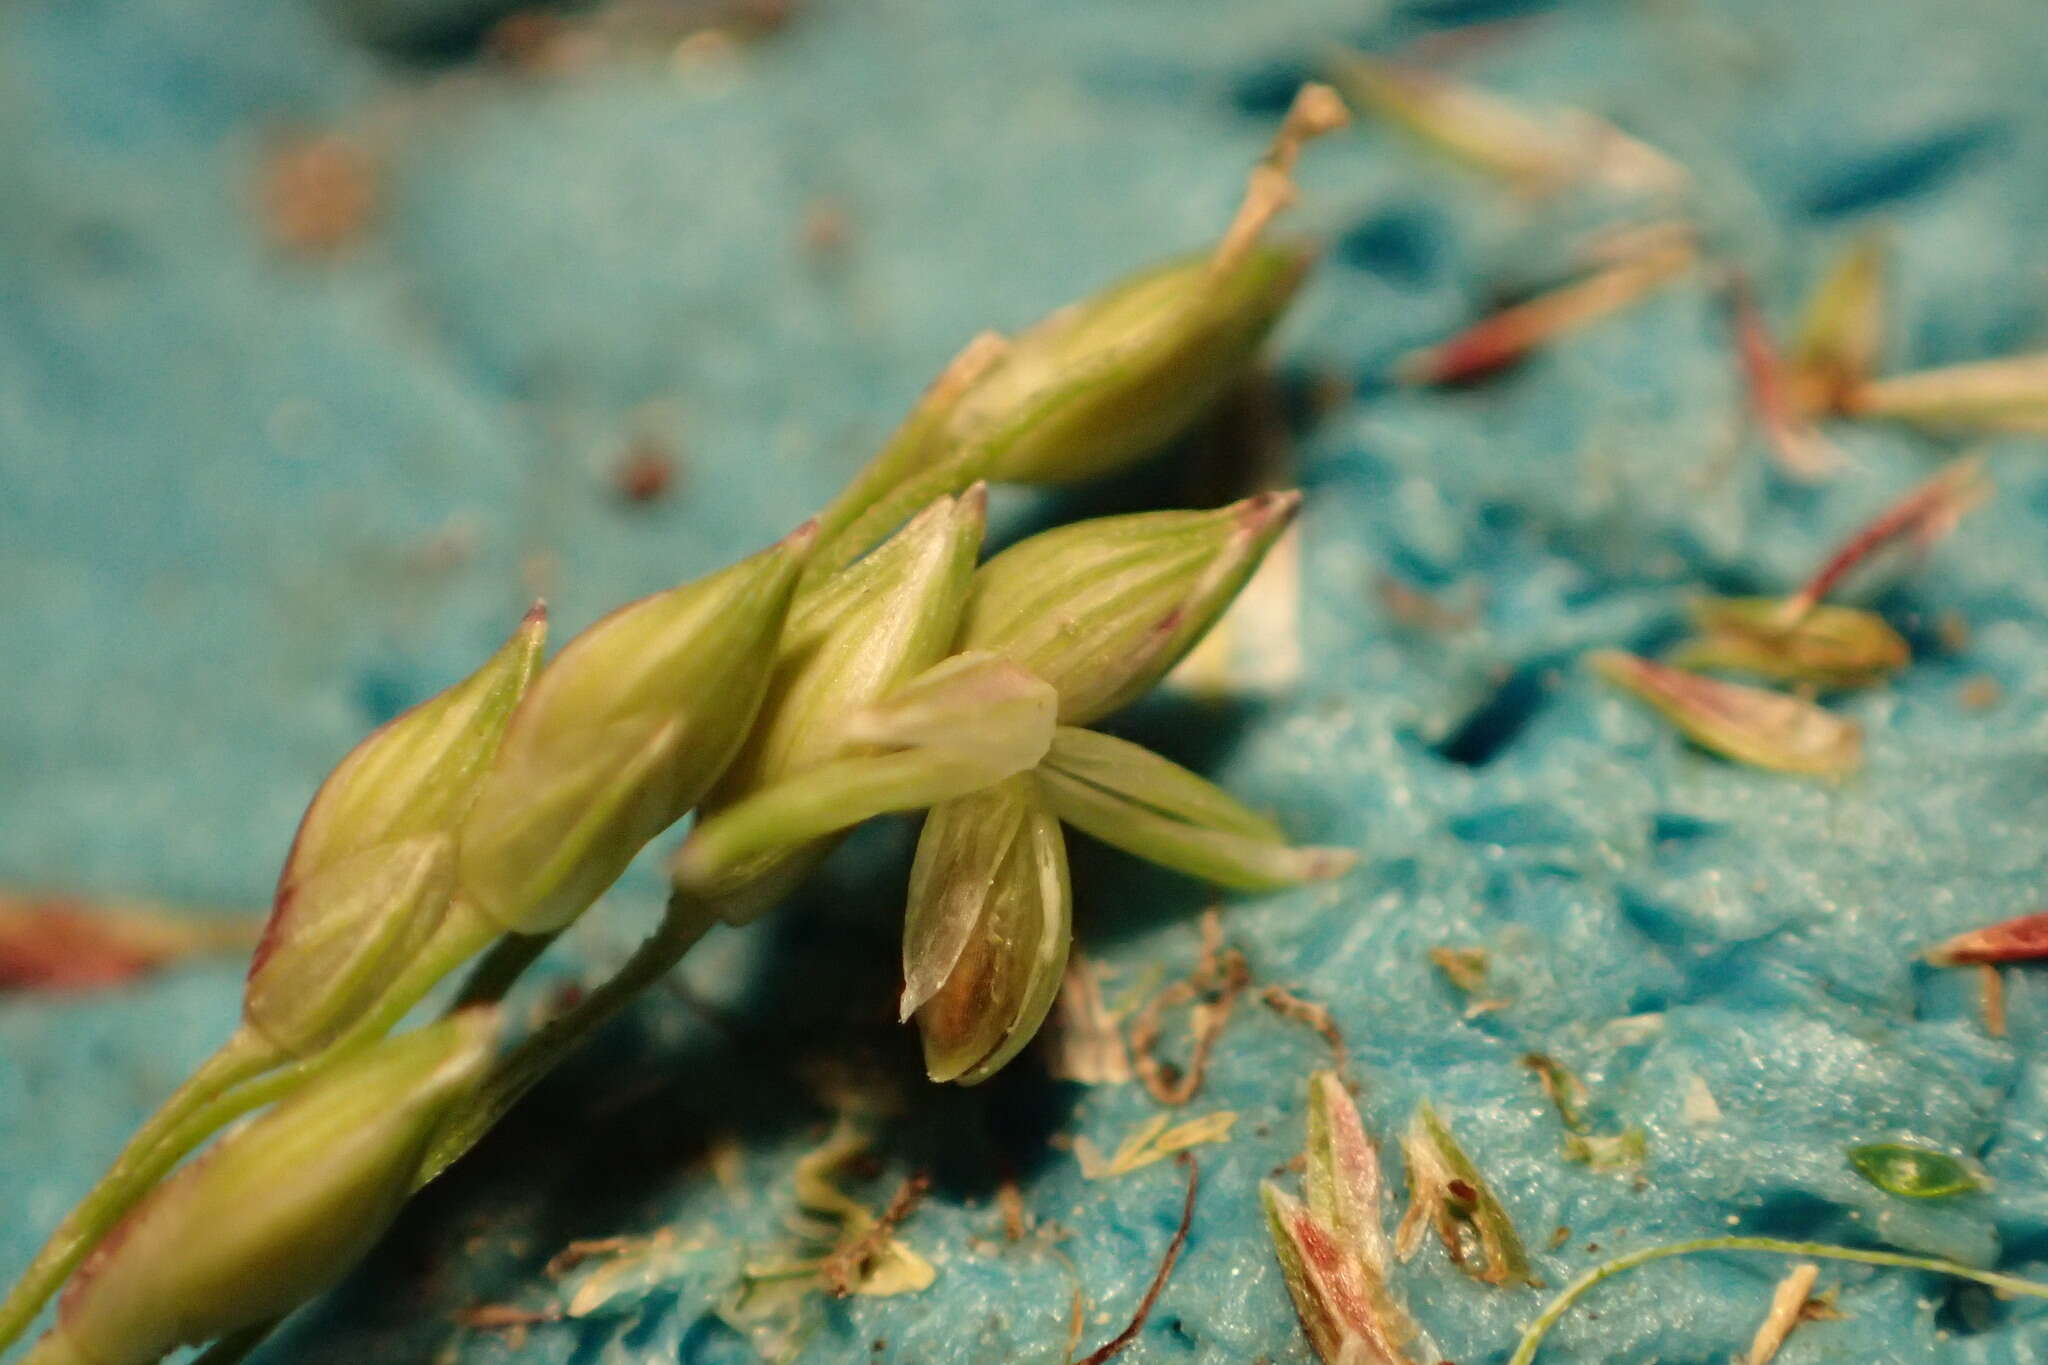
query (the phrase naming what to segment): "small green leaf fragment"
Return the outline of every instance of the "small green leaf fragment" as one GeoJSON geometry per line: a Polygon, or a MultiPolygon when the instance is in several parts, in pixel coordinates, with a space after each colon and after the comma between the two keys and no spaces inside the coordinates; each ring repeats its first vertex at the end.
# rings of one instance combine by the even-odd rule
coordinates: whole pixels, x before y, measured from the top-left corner
{"type": "Polygon", "coordinates": [[[1934,1149],[1906,1143],[1891,1142],[1860,1145],[1849,1149],[1847,1155],[1850,1166],[1873,1186],[1898,1197],[1922,1199],[1947,1197],[1988,1188],[1988,1180],[1970,1164],[1956,1156],[1934,1149]]]}

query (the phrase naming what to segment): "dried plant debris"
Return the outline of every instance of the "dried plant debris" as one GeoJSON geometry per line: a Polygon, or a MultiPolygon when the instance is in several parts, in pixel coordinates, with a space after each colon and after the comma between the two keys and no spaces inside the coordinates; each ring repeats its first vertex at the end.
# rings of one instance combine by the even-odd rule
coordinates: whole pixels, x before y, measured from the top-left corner
{"type": "Polygon", "coordinates": [[[1886,302],[1885,273],[1886,246],[1882,235],[1870,232],[1852,242],[1834,261],[1811,296],[1793,350],[1791,363],[1798,406],[1809,412],[1838,412],[1853,393],[1874,374],[1884,342],[1886,302]]]}
{"type": "Polygon", "coordinates": [[[1170,984],[1137,1012],[1131,1027],[1130,1046],[1137,1073],[1148,1091],[1161,1103],[1177,1106],[1189,1103],[1200,1090],[1215,1044],[1251,977],[1248,961],[1240,950],[1224,945],[1220,913],[1212,908],[1201,917],[1202,951],[1194,972],[1186,979],[1170,984]],[[1190,1056],[1185,1068],[1157,1057],[1164,1011],[1189,1003],[1190,1056]]]}
{"type": "Polygon", "coordinates": [[[1290,1196],[1269,1181],[1260,1186],[1268,1227],[1289,1293],[1312,1349],[1325,1365],[1406,1365],[1436,1356],[1391,1288],[1392,1255],[1384,1224],[1384,1181],[1378,1157],[1351,1098],[1334,1072],[1322,1071],[1310,1077],[1307,1142],[1303,1151],[1305,1203],[1290,1196]]]}
{"type": "Polygon", "coordinates": [[[1905,1142],[1882,1142],[1851,1147],[1846,1155],[1851,1168],[1875,1187],[1898,1197],[1918,1199],[1942,1198],[1989,1189],[1989,1178],[1971,1162],[1938,1149],[1905,1142]]]}
{"type": "Polygon", "coordinates": [[[1510,367],[1543,346],[1634,305],[1684,273],[1697,260],[1698,249],[1690,238],[1665,236],[1634,254],[1595,270],[1570,283],[1528,299],[1478,321],[1444,341],[1408,354],[1396,367],[1402,381],[1419,385],[1456,385],[1474,382],[1510,367]]]}
{"type": "Polygon", "coordinates": [[[1639,1167],[1648,1155],[1648,1137],[1642,1128],[1632,1126],[1617,1132],[1600,1132],[1590,1117],[1591,1099],[1588,1089],[1575,1075],[1547,1054],[1532,1052],[1523,1056],[1522,1064],[1532,1072],[1567,1130],[1561,1148],[1566,1158],[1604,1172],[1639,1167]]]}
{"type": "Polygon", "coordinates": [[[1499,178],[1520,193],[1540,195],[1571,187],[1591,186],[1627,193],[1670,195],[1683,190],[1690,180],[1684,170],[1667,156],[1588,112],[1572,109],[1530,111],[1496,95],[1453,80],[1433,70],[1357,52],[1341,52],[1329,59],[1330,77],[1359,106],[1398,125],[1432,149],[1468,167],[1499,178]]]}
{"type": "Polygon", "coordinates": [[[748,1282],[807,1281],[838,1296],[854,1294],[881,1297],[920,1292],[937,1278],[933,1266],[894,1235],[896,1226],[907,1217],[924,1191],[916,1176],[902,1186],[881,1216],[839,1189],[832,1176],[868,1151],[869,1138],[845,1120],[826,1141],[799,1159],[795,1173],[796,1198],[803,1216],[796,1227],[810,1254],[747,1266],[748,1282]]]}
{"type": "Polygon", "coordinates": [[[1333,1016],[1327,1007],[1279,986],[1269,986],[1262,990],[1260,998],[1267,1007],[1283,1017],[1305,1025],[1323,1038],[1331,1050],[1333,1068],[1340,1077],[1349,1070],[1349,1051],[1333,1016]]]}
{"type": "Polygon", "coordinates": [[[825,1259],[820,1268],[820,1279],[836,1298],[856,1293],[911,1292],[909,1283],[919,1277],[916,1273],[904,1278],[901,1254],[893,1249],[893,1232],[913,1213],[929,1189],[930,1178],[921,1172],[902,1181],[881,1215],[863,1230],[845,1239],[825,1259]],[[906,1287],[876,1289],[877,1272],[886,1263],[892,1263],[891,1270],[906,1287]]]}
{"type": "Polygon", "coordinates": [[[1238,1113],[1223,1109],[1174,1125],[1169,1114],[1157,1114],[1131,1131],[1110,1157],[1104,1158],[1089,1138],[1079,1137],[1074,1140],[1074,1152],[1085,1180],[1112,1179],[1175,1156],[1197,1145],[1229,1141],[1238,1113]]]}
{"type": "Polygon", "coordinates": [[[284,137],[269,149],[259,169],[257,189],[263,230],[276,247],[307,258],[334,256],[357,243],[371,230],[382,208],[382,168],[370,149],[358,140],[332,132],[284,137]]]}
{"type": "Polygon", "coordinates": [[[1129,1323],[1116,1336],[1083,1359],[1078,1365],[1102,1365],[1125,1349],[1143,1328],[1168,1280],[1188,1238],[1199,1188],[1199,1168],[1190,1153],[1182,1152],[1176,1159],[1186,1172],[1186,1184],[1179,1220],[1163,1254],[1161,1262],[1129,1323]]]}
{"type": "Polygon", "coordinates": [[[1774,598],[1700,598],[1688,605],[1695,635],[1679,645],[1667,661],[1676,668],[1737,673],[1788,683],[1808,684],[1827,689],[1853,689],[1877,684],[1911,663],[1911,651],[1905,639],[1876,613],[1857,608],[1821,604],[1800,612],[1796,620],[1787,620],[1787,602],[1774,598]]]}
{"type": "Polygon", "coordinates": [[[1217,244],[1211,265],[1216,274],[1226,273],[1244,260],[1275,217],[1297,202],[1299,191],[1294,178],[1302,147],[1308,142],[1349,125],[1351,115],[1344,102],[1330,86],[1308,82],[1299,89],[1264,159],[1251,172],[1248,187],[1236,215],[1217,244]]]}
{"type": "Polygon", "coordinates": [[[1819,1273],[1819,1266],[1812,1262],[1803,1262],[1793,1268],[1775,1288],[1771,1304],[1748,1349],[1742,1365],[1769,1365],[1794,1329],[1807,1318],[1807,1310],[1819,1273]]]}
{"type": "Polygon", "coordinates": [[[166,908],[138,903],[98,903],[68,896],[0,891],[0,990],[83,991],[119,986],[186,958],[245,952],[256,942],[262,924],[258,917],[182,913],[166,908]]]}
{"type": "Polygon", "coordinates": [[[1498,1286],[1513,1284],[1539,1285],[1510,1216],[1434,1108],[1426,1103],[1419,1108],[1403,1138],[1410,1203],[1395,1236],[1400,1258],[1410,1260],[1420,1249],[1425,1228],[1433,1226],[1452,1262],[1472,1278],[1498,1286]]]}
{"type": "Polygon", "coordinates": [[[1955,460],[1893,502],[1835,547],[1804,585],[1783,605],[1782,618],[1788,627],[1799,622],[1877,553],[1900,544],[1921,555],[1952,532],[1964,516],[1988,497],[1991,489],[1980,458],[1955,460]]]}
{"type": "Polygon", "coordinates": [[[1927,960],[1934,965],[1947,966],[2028,962],[2048,959],[2048,912],[2036,912],[2002,921],[1957,935],[1927,952],[1927,960]]]}
{"type": "Polygon", "coordinates": [[[1058,1079],[1092,1085],[1115,1084],[1131,1081],[1135,1073],[1120,1029],[1119,1018],[1104,1002],[1099,980],[1102,965],[1076,953],[1071,957],[1047,1027],[1043,1052],[1049,1074],[1058,1079]]]}
{"type": "Polygon", "coordinates": [[[1491,954],[1485,948],[1439,945],[1428,949],[1429,960],[1453,987],[1469,1000],[1465,1013],[1468,1018],[1504,1008],[1511,1002],[1494,994],[1489,989],[1491,954]]]}
{"type": "Polygon", "coordinates": [[[1842,458],[1813,425],[1800,394],[1798,379],[1779,349],[1746,278],[1737,273],[1729,279],[1727,293],[1739,364],[1753,417],[1767,439],[1777,463],[1787,476],[1804,482],[1825,478],[1840,466],[1842,458]]]}
{"type": "Polygon", "coordinates": [[[1996,966],[1987,963],[1977,965],[1981,1013],[1986,1033],[1996,1039],[2007,1035],[2007,1015],[2003,977],[1996,966]]]}
{"type": "Polygon", "coordinates": [[[2048,351],[1956,365],[1870,381],[1853,389],[1845,398],[1844,408],[1855,416],[1890,419],[1937,430],[2048,433],[2048,351]]]}
{"type": "Polygon", "coordinates": [[[1588,657],[1592,666],[1604,679],[1627,691],[1659,712],[1696,745],[1736,761],[1777,772],[1837,778],[1855,770],[1862,760],[1861,727],[1804,699],[1702,676],[1619,651],[1600,650],[1588,657]]]}

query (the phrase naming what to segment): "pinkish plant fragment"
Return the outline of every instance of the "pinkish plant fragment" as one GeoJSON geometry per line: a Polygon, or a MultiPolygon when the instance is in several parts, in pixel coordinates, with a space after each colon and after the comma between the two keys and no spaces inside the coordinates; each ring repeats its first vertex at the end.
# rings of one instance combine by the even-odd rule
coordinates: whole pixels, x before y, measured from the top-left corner
{"type": "Polygon", "coordinates": [[[1840,456],[1812,425],[1800,399],[1795,374],[1784,359],[1746,279],[1737,275],[1729,284],[1728,297],[1741,373],[1745,382],[1754,419],[1763,432],[1781,469],[1792,478],[1810,482],[1826,476],[1840,464],[1840,456]]]}
{"type": "Polygon", "coordinates": [[[1957,935],[1927,952],[1928,961],[1939,966],[1986,964],[1992,965],[2048,959],[2048,912],[2037,912],[2002,921],[1957,935]]]}
{"type": "Polygon", "coordinates": [[[187,957],[244,950],[254,942],[258,927],[252,919],[180,914],[168,909],[138,904],[97,904],[66,896],[20,894],[0,891],[0,991],[29,990],[61,992],[97,990],[122,985],[187,957]]]}
{"type": "Polygon", "coordinates": [[[1780,772],[1835,777],[1854,770],[1861,762],[1861,727],[1800,698],[1701,676],[1618,651],[1601,650],[1590,656],[1591,665],[1601,676],[1654,708],[1697,745],[1736,761],[1780,772]]]}
{"type": "Polygon", "coordinates": [[[1393,1257],[1384,1225],[1384,1183],[1378,1157],[1351,1099],[1334,1073],[1322,1070],[1310,1078],[1307,1144],[1304,1150],[1306,1203],[1287,1195],[1269,1180],[1260,1187],[1269,1229],[1288,1289],[1312,1349],[1325,1365],[1412,1365],[1411,1348],[1433,1356],[1388,1283],[1393,1257]]]}
{"type": "Polygon", "coordinates": [[[1954,461],[1882,510],[1833,550],[1803,587],[1784,604],[1783,617],[1788,624],[1797,622],[1875,553],[1902,540],[1922,553],[1952,532],[1963,516],[1989,496],[1990,486],[1979,458],[1954,461]]]}
{"type": "Polygon", "coordinates": [[[1686,270],[1698,256],[1690,239],[1666,240],[1632,256],[1482,319],[1440,343],[1410,353],[1396,367],[1402,380],[1417,385],[1451,385],[1474,382],[1514,365],[1545,344],[1579,330],[1636,303],[1686,270]]]}

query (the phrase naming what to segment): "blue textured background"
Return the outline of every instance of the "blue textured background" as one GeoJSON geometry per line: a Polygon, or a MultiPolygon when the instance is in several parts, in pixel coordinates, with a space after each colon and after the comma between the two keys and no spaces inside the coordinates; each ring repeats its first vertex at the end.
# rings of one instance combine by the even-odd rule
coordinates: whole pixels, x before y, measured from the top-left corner
{"type": "MultiPolygon", "coordinates": [[[[944,359],[975,329],[1015,326],[1137,264],[1210,237],[1318,43],[1394,45],[1436,29],[1521,13],[1531,22],[1460,62],[1474,80],[1600,111],[1688,164],[1715,249],[1748,267],[1780,320],[1849,233],[1881,217],[1896,247],[1895,367],[1962,361],[2048,341],[2048,28],[2037,0],[1678,0],[950,4],[819,0],[727,64],[614,63],[556,81],[487,73],[443,36],[393,48],[298,0],[15,0],[0,24],[0,880],[223,904],[259,903],[313,783],[367,727],[470,667],[523,607],[522,562],[550,555],[558,639],[620,600],[710,568],[786,529],[839,485],[944,359]],[[250,185],[267,136],[289,126],[371,131],[391,150],[384,216],[339,263],[286,261],[262,242],[250,185]],[[625,509],[605,481],[619,448],[650,433],[685,455],[673,497],[625,509]],[[836,267],[800,247],[807,205],[843,204],[853,239],[836,267]]],[[[1831,540],[1926,472],[1940,448],[1889,430],[1840,431],[1854,468],[1818,489],[1784,488],[1744,438],[1719,305],[1701,282],[1678,287],[1485,389],[1450,396],[1387,390],[1387,362],[1556,266],[1570,212],[1522,206],[1368,126],[1310,154],[1305,221],[1332,245],[1280,345],[1283,378],[1339,377],[1354,397],[1294,432],[1306,511],[1301,685],[1228,708],[1168,698],[1128,722],[1316,840],[1360,845],[1367,860],[1345,883],[1236,905],[1226,921],[1260,976],[1330,1003],[1358,1058],[1368,1124],[1385,1135],[1435,1095],[1535,1244],[1569,1224],[1568,1245],[1538,1259],[1554,1285],[1606,1252],[1724,1228],[1893,1242],[2048,1273],[2048,990],[2011,973],[2012,1040],[1983,1037],[1969,979],[1912,965],[1927,941],[2035,906],[2048,782],[2048,476],[2024,441],[1990,446],[2000,496],[1885,605],[1921,652],[1906,675],[1846,705],[1870,730],[1867,771],[1831,789],[1711,761],[1570,667],[1581,648],[1667,639],[1688,590],[1789,587],[1831,540]],[[1535,1046],[1559,1055],[1653,1140],[1641,1183],[1561,1163],[1555,1123],[1515,1058],[1535,1046]],[[1909,1209],[1846,1170],[1845,1144],[1897,1132],[1983,1156],[1995,1194],[1909,1209]],[[1438,942],[1488,943],[1513,1006],[1470,1021],[1423,955],[1438,942]],[[1380,571],[1484,606],[1477,626],[1440,637],[1403,632],[1373,594],[1380,571]],[[1957,690],[1978,675],[2002,684],[1996,707],[1966,710],[1957,690]],[[1702,1127],[1681,1113],[1697,1078],[1724,1116],[1702,1127]]],[[[940,1185],[904,1235],[940,1272],[924,1295],[818,1306],[804,1361],[1057,1362],[1076,1273],[1097,1343],[1128,1316],[1178,1212],[1171,1166],[1088,1184],[1051,1134],[1084,1134],[1107,1150],[1156,1108],[1138,1087],[1070,1088],[1024,1065],[977,1093],[922,1088],[910,1038],[888,1024],[905,829],[858,840],[798,906],[692,956],[681,995],[660,992],[411,1214],[369,1270],[295,1327],[266,1360],[745,1361],[752,1348],[703,1309],[736,1252],[714,1252],[607,1314],[512,1341],[452,1325],[467,1303],[557,1301],[539,1266],[568,1238],[659,1229],[767,1247],[790,1209],[789,1163],[821,1135],[834,1072],[901,1096],[878,1130],[871,1203],[917,1166],[940,1185]],[[1066,1241],[1001,1246],[991,1192],[1005,1168],[1066,1241]],[[714,1133],[738,1136],[750,1200],[732,1198],[701,1160],[714,1133]]],[[[86,1000],[0,1002],[0,1273],[17,1266],[137,1120],[229,1026],[239,972],[222,963],[86,1000]]],[[[1247,1005],[1192,1112],[1240,1110],[1233,1141],[1209,1148],[1192,1242],[1130,1362],[1306,1361],[1255,1207],[1254,1181],[1299,1150],[1302,1079],[1326,1054],[1308,1032],[1247,1005]]],[[[1912,1275],[1827,1268],[1848,1320],[1801,1329],[1781,1360],[2027,1362],[2048,1358],[2048,1314],[1912,1275]]],[[[1709,1361],[1746,1344],[1781,1264],[1713,1259],[1665,1264],[1614,1284],[1553,1339],[1557,1359],[1709,1361]]],[[[1076,863],[1082,945],[1116,970],[1111,995],[1193,962],[1201,890],[1085,848],[1076,863]]],[[[1499,1361],[1539,1297],[1473,1285],[1429,1250],[1402,1279],[1448,1360],[1499,1361]]],[[[617,960],[658,902],[643,870],[579,930],[556,972],[617,960]]],[[[1175,495],[1165,466],[1118,489],[1124,503],[1175,495]]]]}

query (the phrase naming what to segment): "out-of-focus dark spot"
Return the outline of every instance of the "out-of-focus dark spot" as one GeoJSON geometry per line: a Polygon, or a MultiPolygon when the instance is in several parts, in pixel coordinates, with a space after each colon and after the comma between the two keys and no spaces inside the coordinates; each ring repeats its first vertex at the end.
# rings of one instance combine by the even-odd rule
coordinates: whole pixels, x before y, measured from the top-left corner
{"type": "Polygon", "coordinates": [[[1487,501],[1477,509],[1476,517],[1481,529],[1492,536],[1509,536],[1519,534],[1528,523],[1529,517],[1526,510],[1514,504],[1501,501],[1487,501]]]}
{"type": "Polygon", "coordinates": [[[394,670],[380,667],[366,668],[357,678],[354,691],[356,704],[371,725],[381,725],[394,718],[417,700],[413,687],[409,680],[394,670]]]}
{"type": "Polygon", "coordinates": [[[1398,541],[1387,548],[1388,566],[1398,578],[1413,587],[1426,591],[1437,591],[1448,587],[1455,581],[1455,574],[1451,570],[1398,541]]]}
{"type": "Polygon", "coordinates": [[[1623,919],[1646,938],[1662,947],[1677,948],[1685,946],[1687,938],[1687,927],[1684,917],[1661,903],[1624,887],[1618,893],[1618,906],[1623,919]]]}
{"type": "Polygon", "coordinates": [[[1670,993],[1656,986],[1639,986],[1630,993],[1624,1011],[1629,1015],[1645,1015],[1663,1013],[1670,1005],[1670,993]]]}
{"type": "Polygon", "coordinates": [[[1272,59],[1244,70],[1232,83],[1230,97],[1238,112],[1255,117],[1278,117],[1287,111],[1301,85],[1315,77],[1316,73],[1309,64],[1297,59],[1272,59]]]}
{"type": "Polygon", "coordinates": [[[1799,1240],[1838,1241],[1837,1229],[1854,1226],[1847,1218],[1844,1208],[1800,1188],[1765,1191],[1758,1206],[1743,1222],[1740,1231],[1746,1234],[1781,1237],[1799,1240]]]}
{"type": "Polygon", "coordinates": [[[1655,843],[1690,842],[1717,835],[1722,827],[1719,823],[1676,812],[1660,811],[1652,815],[1651,838],[1655,843]]]}
{"type": "Polygon", "coordinates": [[[1487,699],[1469,713],[1434,749],[1440,757],[1465,766],[1477,767],[1489,764],[1511,745],[1545,704],[1554,688],[1555,660],[1545,659],[1521,665],[1508,675],[1487,699]]]}
{"type": "Polygon", "coordinates": [[[1956,170],[1973,154],[1999,139],[2002,133],[1994,124],[1978,123],[1942,131],[1849,158],[1810,182],[1801,198],[1806,211],[1814,217],[1825,218],[1847,215],[1922,193],[1956,170]]]}
{"type": "Polygon", "coordinates": [[[744,1365],[758,1358],[745,1336],[721,1319],[708,1313],[696,1318],[684,1332],[677,1349],[678,1365],[744,1365]]]}
{"type": "Polygon", "coordinates": [[[1406,0],[1396,11],[1398,17],[1413,23],[1439,28],[1460,27],[1545,12],[1555,7],[1556,0],[1406,0]]]}
{"type": "Polygon", "coordinates": [[[1531,804],[1507,804],[1474,811],[1452,818],[1447,826],[1453,836],[1466,843],[1507,847],[1550,846],[1573,843],[1579,836],[1578,826],[1553,808],[1531,804]]]}
{"type": "Polygon", "coordinates": [[[1935,1313],[1934,1320],[1937,1329],[1952,1336],[1973,1336],[1992,1330],[2007,1320],[2007,1312],[1987,1287],[1967,1282],[1952,1282],[1935,1313]]]}
{"type": "Polygon", "coordinates": [[[1093,93],[1112,95],[1169,98],[1185,95],[1196,83],[1196,73],[1185,64],[1120,54],[1112,58],[1098,59],[1083,65],[1079,78],[1084,87],[1093,93]]]}
{"type": "Polygon", "coordinates": [[[675,479],[677,458],[665,444],[651,437],[642,437],[631,442],[621,456],[612,473],[612,483],[619,496],[628,504],[641,505],[659,501],[671,490],[675,479]]]}
{"type": "Polygon", "coordinates": [[[1173,1338],[1178,1345],[1190,1350],[1198,1348],[1199,1342],[1193,1333],[1189,1331],[1182,1316],[1176,1315],[1166,1320],[1164,1324],[1165,1331],[1173,1338]]]}
{"type": "Polygon", "coordinates": [[[1347,491],[1371,495],[1382,495],[1391,491],[1399,480],[1393,465],[1361,448],[1353,448],[1335,456],[1315,459],[1302,467],[1297,483],[1308,493],[1323,487],[1340,486],[1347,491]]]}
{"type": "Polygon", "coordinates": [[[1766,467],[1763,480],[1764,491],[1772,506],[1790,511],[1805,519],[1810,519],[1820,510],[1825,493],[1820,485],[1787,477],[1774,462],[1766,467]]]}
{"type": "Polygon", "coordinates": [[[72,259],[90,276],[106,278],[135,273],[145,261],[146,253],[139,239],[123,224],[106,220],[86,220],[73,224],[66,236],[72,259]]]}
{"type": "Polygon", "coordinates": [[[1443,225],[1434,215],[1414,209],[1389,209],[1357,222],[1338,239],[1333,250],[1338,260],[1402,287],[1415,288],[1425,285],[1436,273],[1442,258],[1443,225]]]}

